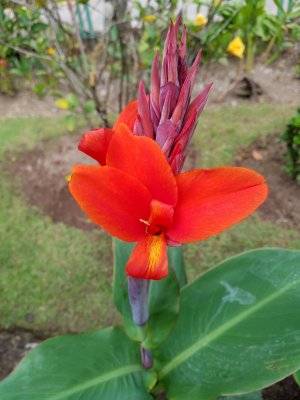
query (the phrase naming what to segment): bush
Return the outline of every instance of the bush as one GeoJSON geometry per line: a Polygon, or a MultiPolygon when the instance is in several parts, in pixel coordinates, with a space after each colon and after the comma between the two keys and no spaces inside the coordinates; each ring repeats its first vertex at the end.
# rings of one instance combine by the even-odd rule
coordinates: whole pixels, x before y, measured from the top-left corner
{"type": "Polygon", "coordinates": [[[286,171],[296,180],[300,183],[300,106],[296,113],[288,123],[285,132],[281,136],[281,140],[286,143],[287,151],[284,155],[286,160],[284,167],[285,171],[286,171]]]}

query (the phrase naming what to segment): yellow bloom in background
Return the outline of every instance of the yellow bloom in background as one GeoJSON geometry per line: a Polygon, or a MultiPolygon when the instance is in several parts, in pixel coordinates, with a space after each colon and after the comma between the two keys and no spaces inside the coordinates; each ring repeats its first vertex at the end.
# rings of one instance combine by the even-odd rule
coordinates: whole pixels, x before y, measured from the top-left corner
{"type": "Polygon", "coordinates": [[[69,109],[69,104],[67,100],[63,98],[64,99],[60,99],[56,100],[55,104],[57,108],[63,109],[65,110],[69,109]]]}
{"type": "Polygon", "coordinates": [[[147,15],[143,17],[143,20],[147,22],[151,22],[156,20],[158,18],[154,15],[150,14],[151,15],[147,15]]]}
{"type": "Polygon", "coordinates": [[[47,48],[46,52],[51,56],[53,56],[55,53],[56,52],[54,48],[50,47],[51,48],[47,48]]]}
{"type": "Polygon", "coordinates": [[[228,46],[227,51],[231,54],[239,58],[243,58],[245,47],[244,43],[243,42],[240,37],[237,37],[231,41],[228,46]]]}
{"type": "Polygon", "coordinates": [[[72,174],[71,173],[67,175],[66,174],[65,179],[68,183],[69,182],[71,181],[72,174]]]}
{"type": "Polygon", "coordinates": [[[213,0],[213,3],[215,7],[220,6],[218,5],[222,6],[221,1],[222,0],[213,0]]]}
{"type": "Polygon", "coordinates": [[[194,25],[195,25],[199,27],[204,27],[207,23],[207,18],[201,14],[197,14],[197,15],[194,21],[194,25]]]}

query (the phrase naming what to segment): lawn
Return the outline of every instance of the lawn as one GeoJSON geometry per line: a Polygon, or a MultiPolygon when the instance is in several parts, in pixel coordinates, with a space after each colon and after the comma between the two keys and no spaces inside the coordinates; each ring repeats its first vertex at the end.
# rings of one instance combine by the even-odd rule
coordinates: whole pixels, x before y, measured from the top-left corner
{"type": "MultiPolygon", "coordinates": [[[[22,327],[42,334],[86,331],[113,322],[117,317],[111,299],[112,261],[111,239],[100,231],[87,232],[62,224],[54,224],[48,216],[43,216],[22,197],[15,194],[14,186],[19,184],[10,179],[5,171],[5,162],[9,158],[18,157],[18,152],[28,148],[33,148],[42,140],[48,138],[54,139],[66,133],[66,124],[62,118],[17,118],[0,120],[0,158],[1,162],[0,183],[1,200],[0,217],[0,328],[22,327]]],[[[263,137],[269,134],[282,131],[286,122],[294,112],[295,106],[256,105],[231,108],[224,107],[205,111],[202,116],[194,140],[193,148],[196,152],[198,165],[209,167],[220,165],[230,165],[241,147],[247,146],[258,137],[263,137]]],[[[187,246],[185,252],[188,274],[190,279],[225,258],[248,249],[265,246],[271,247],[278,246],[300,249],[300,241],[298,232],[280,227],[273,223],[264,221],[256,214],[245,221],[223,233],[206,241],[187,246]]]]}

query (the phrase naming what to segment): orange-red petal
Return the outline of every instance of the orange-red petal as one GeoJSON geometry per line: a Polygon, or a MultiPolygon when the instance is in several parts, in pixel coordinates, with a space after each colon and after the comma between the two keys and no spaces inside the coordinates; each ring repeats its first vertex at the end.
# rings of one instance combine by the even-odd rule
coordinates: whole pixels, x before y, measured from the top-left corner
{"type": "Polygon", "coordinates": [[[134,136],[125,124],[120,124],[117,128],[110,145],[107,154],[107,165],[117,168],[135,177],[147,187],[152,194],[152,198],[166,204],[175,205],[177,201],[177,190],[176,181],[166,158],[157,143],[153,140],[144,136],[134,136]]]}
{"type": "Polygon", "coordinates": [[[264,177],[254,171],[245,168],[233,167],[226,167],[207,170],[194,170],[183,173],[176,176],[178,188],[178,202],[174,212],[172,227],[168,230],[167,234],[170,239],[182,243],[187,243],[205,239],[226,229],[250,215],[253,211],[263,203],[267,196],[268,191],[264,177]]]}
{"type": "Polygon", "coordinates": [[[160,226],[164,228],[171,226],[174,212],[174,208],[161,202],[156,200],[152,200],[150,213],[149,223],[152,224],[160,226]]]}
{"type": "Polygon", "coordinates": [[[137,241],[146,237],[145,226],[139,219],[147,219],[150,213],[151,195],[147,188],[134,177],[114,168],[108,167],[78,165],[74,167],[70,184],[69,183],[70,190],[73,196],[92,221],[98,224],[112,235],[124,241],[137,241]]]}
{"type": "Polygon", "coordinates": [[[143,240],[138,243],[133,250],[129,260],[126,266],[126,271],[127,275],[136,278],[158,280],[164,278],[168,275],[168,265],[166,245],[166,241],[164,235],[149,235],[143,240]]]}
{"type": "Polygon", "coordinates": [[[94,159],[99,162],[100,165],[106,165],[106,155],[109,144],[114,133],[112,130],[105,128],[100,129],[95,129],[86,133],[83,137],[81,141],[78,146],[78,149],[94,159]]]}
{"type": "Polygon", "coordinates": [[[131,131],[133,130],[134,124],[137,117],[138,109],[138,102],[139,101],[135,100],[127,104],[127,105],[122,111],[119,115],[119,116],[113,128],[113,130],[115,130],[119,124],[123,123],[128,126],[131,131]]]}

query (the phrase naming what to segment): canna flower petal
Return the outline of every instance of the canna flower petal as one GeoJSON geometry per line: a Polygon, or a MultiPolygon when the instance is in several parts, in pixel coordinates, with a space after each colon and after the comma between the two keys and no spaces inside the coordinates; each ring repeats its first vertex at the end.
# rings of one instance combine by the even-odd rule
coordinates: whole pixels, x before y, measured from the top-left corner
{"type": "Polygon", "coordinates": [[[173,223],[172,227],[167,231],[167,235],[171,240],[182,243],[187,243],[205,239],[226,229],[250,215],[257,207],[263,203],[267,196],[268,191],[264,177],[254,171],[238,167],[225,167],[208,170],[193,170],[177,175],[176,178],[178,189],[178,202],[174,212],[173,223]]]}
{"type": "Polygon", "coordinates": [[[130,130],[133,130],[134,125],[137,117],[138,103],[136,99],[128,104],[120,114],[113,128],[113,130],[106,128],[95,129],[87,132],[83,137],[78,147],[78,149],[89,156],[98,161],[100,165],[106,165],[106,155],[110,141],[112,137],[114,132],[121,123],[127,125],[130,130]]]}
{"type": "MultiPolygon", "coordinates": [[[[142,136],[136,136],[130,131],[126,125],[120,124],[117,128],[108,150],[107,157],[107,165],[112,167],[117,168],[134,177],[142,183],[150,192],[153,198],[166,204],[175,205],[177,201],[177,192],[176,181],[167,160],[156,142],[148,137],[142,136]]],[[[122,188],[124,185],[121,181],[122,188]]]]}
{"type": "Polygon", "coordinates": [[[143,240],[138,243],[133,250],[130,258],[126,266],[126,275],[136,278],[149,279],[158,280],[164,278],[168,275],[168,266],[166,244],[166,240],[164,234],[159,235],[149,235],[143,240]]]}
{"type": "Polygon", "coordinates": [[[106,154],[112,137],[114,133],[112,130],[105,128],[95,129],[86,133],[83,137],[81,141],[78,146],[78,149],[89,156],[97,161],[101,165],[106,165],[106,154]]]}
{"type": "Polygon", "coordinates": [[[119,124],[123,123],[128,126],[131,131],[133,130],[134,124],[137,117],[138,109],[138,102],[139,101],[135,100],[127,104],[127,106],[123,109],[114,125],[113,130],[115,130],[119,124]]]}
{"type": "Polygon", "coordinates": [[[106,167],[77,165],[73,170],[71,180],[69,187],[72,194],[80,206],[87,214],[91,220],[113,235],[124,241],[138,241],[146,238],[145,226],[139,219],[149,219],[152,196],[148,189],[137,179],[118,169],[106,166],[106,167]]]}

